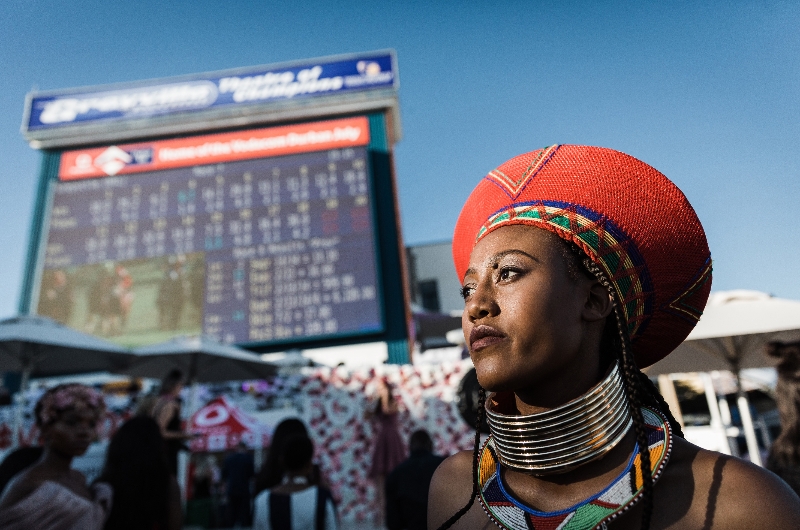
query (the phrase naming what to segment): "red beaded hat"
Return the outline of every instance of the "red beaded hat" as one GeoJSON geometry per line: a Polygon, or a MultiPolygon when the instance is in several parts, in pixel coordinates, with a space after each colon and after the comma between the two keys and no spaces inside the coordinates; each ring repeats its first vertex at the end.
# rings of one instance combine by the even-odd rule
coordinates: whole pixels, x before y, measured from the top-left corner
{"type": "Polygon", "coordinates": [[[556,145],[515,157],[489,173],[476,187],[465,204],[456,225],[453,241],[454,262],[459,279],[464,278],[472,249],[488,233],[506,225],[525,224],[548,230],[577,245],[603,270],[614,285],[626,317],[635,357],[639,367],[649,366],[667,355],[683,341],[698,321],[705,306],[711,286],[711,259],[704,231],[695,212],[681,191],[656,169],[626,154],[606,148],[568,145],[556,145]]]}

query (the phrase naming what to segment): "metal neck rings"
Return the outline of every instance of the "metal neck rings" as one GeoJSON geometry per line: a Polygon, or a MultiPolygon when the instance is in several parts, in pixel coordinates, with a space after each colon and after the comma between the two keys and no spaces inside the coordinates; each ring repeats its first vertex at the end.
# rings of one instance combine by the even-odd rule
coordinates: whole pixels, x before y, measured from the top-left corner
{"type": "Polygon", "coordinates": [[[618,366],[616,362],[605,378],[583,395],[563,405],[544,412],[528,415],[506,415],[492,410],[498,406],[498,394],[491,395],[486,403],[487,420],[501,464],[517,471],[535,475],[546,475],[566,472],[605,454],[621,441],[633,424],[618,366]]]}

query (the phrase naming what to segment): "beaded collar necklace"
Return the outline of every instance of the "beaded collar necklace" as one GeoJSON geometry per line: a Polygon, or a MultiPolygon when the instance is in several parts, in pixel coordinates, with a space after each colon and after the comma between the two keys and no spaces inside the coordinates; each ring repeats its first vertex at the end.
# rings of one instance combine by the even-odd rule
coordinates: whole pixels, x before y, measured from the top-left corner
{"type": "MultiPolygon", "coordinates": [[[[532,509],[510,495],[502,480],[502,465],[498,458],[497,446],[492,434],[486,441],[479,456],[479,500],[488,517],[501,529],[510,530],[548,529],[578,530],[605,529],[607,523],[629,510],[641,498],[643,491],[640,448],[634,451],[625,469],[606,487],[594,495],[566,509],[552,512],[543,512],[532,509]]],[[[641,407],[648,439],[653,484],[659,479],[670,457],[672,445],[672,437],[669,424],[661,414],[646,407],[641,407]]]]}
{"type": "Polygon", "coordinates": [[[624,386],[616,362],[603,380],[581,396],[563,405],[544,412],[528,415],[509,415],[497,411],[513,409],[512,394],[499,395],[494,393],[487,401],[486,408],[487,420],[499,462],[513,470],[535,475],[545,475],[565,472],[604,455],[622,440],[632,425],[632,420],[626,400],[624,386]]]}

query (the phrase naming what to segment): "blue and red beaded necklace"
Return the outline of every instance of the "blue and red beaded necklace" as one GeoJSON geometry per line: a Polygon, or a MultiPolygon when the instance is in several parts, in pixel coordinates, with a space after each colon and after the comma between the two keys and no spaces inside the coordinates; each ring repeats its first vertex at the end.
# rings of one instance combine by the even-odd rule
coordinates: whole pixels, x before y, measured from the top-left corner
{"type": "MultiPolygon", "coordinates": [[[[492,436],[490,436],[482,448],[479,459],[479,500],[485,512],[498,527],[508,530],[587,530],[605,528],[606,524],[628,510],[641,498],[643,490],[640,449],[632,454],[624,471],[601,491],[589,498],[569,508],[553,512],[543,512],[532,509],[511,496],[503,484],[501,476],[501,465],[498,459],[492,436]]],[[[671,453],[672,445],[672,436],[668,421],[658,412],[646,407],[641,407],[648,439],[653,484],[659,479],[671,453]]]]}

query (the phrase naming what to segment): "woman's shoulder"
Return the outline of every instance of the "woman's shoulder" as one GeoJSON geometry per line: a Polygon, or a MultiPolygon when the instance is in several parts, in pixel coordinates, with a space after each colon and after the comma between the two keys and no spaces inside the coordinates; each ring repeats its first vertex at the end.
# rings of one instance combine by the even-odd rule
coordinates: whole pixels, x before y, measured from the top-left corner
{"type": "MultiPolygon", "coordinates": [[[[473,490],[473,465],[474,457],[472,451],[461,451],[445,459],[437,468],[431,481],[428,504],[428,528],[437,528],[455,514],[464,508],[470,500],[473,490]]],[[[495,527],[485,514],[480,506],[479,502],[475,500],[470,508],[451,528],[488,529],[495,527]]]]}
{"type": "Polygon", "coordinates": [[[57,499],[62,500],[68,498],[72,501],[81,499],[91,501],[91,494],[84,484],[75,479],[79,477],[83,479],[83,474],[73,470],[66,481],[61,477],[56,476],[48,469],[42,466],[35,466],[21,472],[8,485],[0,501],[0,510],[13,506],[34,496],[53,501],[57,499]],[[83,486],[86,491],[80,490],[79,486],[83,486]]]}
{"type": "Polygon", "coordinates": [[[434,479],[438,476],[445,476],[449,477],[460,476],[468,476],[471,481],[473,467],[474,455],[472,450],[464,450],[456,453],[446,458],[437,468],[434,479]]]}
{"type": "Polygon", "coordinates": [[[695,526],[709,528],[795,528],[800,516],[800,499],[784,482],[773,473],[744,460],[700,448],[682,439],[675,438],[672,456],[659,483],[657,496],[661,496],[674,508],[683,505],[683,527],[695,526]]]}
{"type": "Polygon", "coordinates": [[[20,472],[8,483],[0,499],[0,510],[11,507],[29,496],[45,483],[47,477],[35,466],[20,472]]]}
{"type": "Polygon", "coordinates": [[[460,509],[468,502],[473,490],[472,482],[473,472],[473,451],[461,451],[447,458],[437,467],[431,480],[429,491],[429,501],[430,511],[437,511],[451,514],[460,509]]]}

